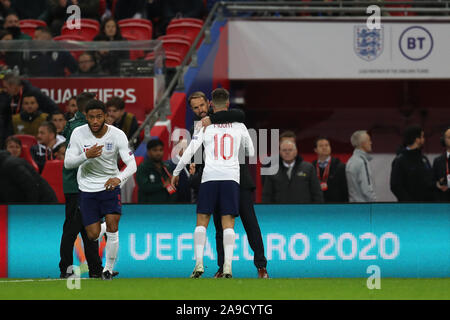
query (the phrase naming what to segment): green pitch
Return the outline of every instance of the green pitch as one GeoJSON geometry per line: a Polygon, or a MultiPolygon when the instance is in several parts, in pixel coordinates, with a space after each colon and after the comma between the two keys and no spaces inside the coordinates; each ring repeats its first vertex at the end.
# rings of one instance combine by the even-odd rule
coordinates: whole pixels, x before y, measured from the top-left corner
{"type": "Polygon", "coordinates": [[[118,278],[111,281],[104,281],[97,279],[80,279],[80,289],[68,289],[66,280],[37,279],[33,281],[16,279],[0,279],[0,299],[108,299],[121,300],[125,299],[188,300],[262,300],[345,299],[368,300],[377,299],[450,299],[450,278],[430,279],[381,279],[381,289],[369,290],[366,286],[366,279],[355,278],[313,279],[203,279],[155,278],[146,278],[134,279],[118,278]]]}

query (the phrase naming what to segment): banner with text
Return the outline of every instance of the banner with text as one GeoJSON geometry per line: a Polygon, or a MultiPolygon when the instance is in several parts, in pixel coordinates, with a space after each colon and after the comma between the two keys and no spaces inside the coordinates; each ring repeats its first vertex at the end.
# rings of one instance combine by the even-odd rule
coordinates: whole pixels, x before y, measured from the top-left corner
{"type": "Polygon", "coordinates": [[[407,79],[450,79],[450,64],[445,62],[450,54],[450,23],[408,23],[386,22],[381,21],[381,29],[369,30],[364,22],[320,22],[234,21],[229,22],[229,76],[230,80],[249,79],[407,79]]]}

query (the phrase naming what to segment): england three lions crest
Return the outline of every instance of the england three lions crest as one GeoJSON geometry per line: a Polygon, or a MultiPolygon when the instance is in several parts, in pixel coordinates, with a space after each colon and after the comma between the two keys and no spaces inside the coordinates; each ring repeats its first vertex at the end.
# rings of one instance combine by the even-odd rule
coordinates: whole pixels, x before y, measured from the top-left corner
{"type": "Polygon", "coordinates": [[[384,37],[384,30],[382,26],[381,29],[375,29],[371,30],[365,25],[354,26],[354,49],[356,54],[362,59],[366,61],[372,61],[379,57],[383,51],[384,37]]]}

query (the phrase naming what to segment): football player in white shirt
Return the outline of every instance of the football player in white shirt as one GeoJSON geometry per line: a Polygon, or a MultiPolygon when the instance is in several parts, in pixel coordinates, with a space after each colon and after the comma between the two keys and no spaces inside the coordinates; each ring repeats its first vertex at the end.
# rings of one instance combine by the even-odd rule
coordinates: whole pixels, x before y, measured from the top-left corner
{"type": "Polygon", "coordinates": [[[76,128],[73,132],[65,156],[64,165],[67,169],[78,168],[77,179],[80,191],[80,208],[83,224],[90,240],[100,239],[106,231],[107,236],[106,253],[106,263],[102,273],[102,279],[111,280],[114,266],[117,256],[119,241],[118,225],[121,213],[120,185],[136,172],[136,164],[134,156],[128,146],[128,140],[124,132],[113,126],[105,124],[106,110],[104,103],[98,100],[91,100],[86,107],[86,117],[88,124],[76,128]],[[118,154],[126,165],[125,169],[120,172],[117,164],[118,154]],[[100,222],[104,216],[106,224],[100,222]]]}
{"type": "MultiPolygon", "coordinates": [[[[239,198],[240,190],[239,185],[240,177],[239,152],[241,144],[251,157],[254,153],[253,144],[245,124],[235,122],[231,123],[210,125],[204,131],[201,126],[195,131],[191,142],[185,151],[173,173],[172,184],[177,186],[180,171],[188,164],[195,153],[203,144],[205,148],[205,165],[199,190],[197,205],[197,222],[194,234],[194,249],[196,264],[191,278],[199,278],[204,273],[203,258],[204,248],[206,241],[206,230],[212,213],[216,210],[222,217],[224,254],[223,277],[232,278],[231,266],[235,239],[234,225],[235,219],[239,214],[239,198]]],[[[212,91],[212,105],[215,112],[226,110],[229,105],[229,94],[225,89],[219,88],[212,91]]]]}

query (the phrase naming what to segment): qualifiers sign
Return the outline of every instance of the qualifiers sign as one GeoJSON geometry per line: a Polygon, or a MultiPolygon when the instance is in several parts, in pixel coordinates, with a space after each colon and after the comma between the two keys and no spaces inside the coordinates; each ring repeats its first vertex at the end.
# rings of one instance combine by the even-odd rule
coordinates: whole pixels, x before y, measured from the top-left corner
{"type": "Polygon", "coordinates": [[[65,105],[70,98],[79,94],[85,91],[96,93],[99,100],[106,102],[115,95],[124,99],[126,106],[126,110],[136,115],[137,119],[144,119],[146,114],[152,110],[155,102],[155,93],[156,79],[151,77],[145,78],[32,78],[28,79],[32,85],[38,87],[54,101],[64,110],[65,105]]]}

